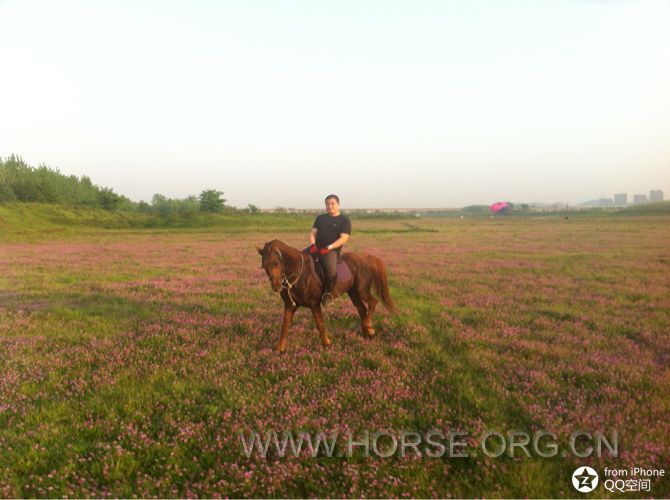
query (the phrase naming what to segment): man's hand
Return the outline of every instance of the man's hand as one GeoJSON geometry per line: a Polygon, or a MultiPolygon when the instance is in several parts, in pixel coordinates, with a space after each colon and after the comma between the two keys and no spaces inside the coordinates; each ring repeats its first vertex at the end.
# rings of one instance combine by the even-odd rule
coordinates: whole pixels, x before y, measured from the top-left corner
{"type": "Polygon", "coordinates": [[[317,253],[319,249],[318,248],[316,245],[317,244],[312,244],[309,248],[309,254],[313,255],[317,253]]]}
{"type": "Polygon", "coordinates": [[[330,249],[327,247],[323,247],[318,250],[319,255],[323,256],[330,252],[330,249]]]}

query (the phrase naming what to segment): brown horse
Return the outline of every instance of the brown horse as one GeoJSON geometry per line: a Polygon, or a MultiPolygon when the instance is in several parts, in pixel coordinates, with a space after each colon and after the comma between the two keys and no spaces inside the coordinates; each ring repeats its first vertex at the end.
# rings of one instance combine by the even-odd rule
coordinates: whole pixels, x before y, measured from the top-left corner
{"type": "MultiPolygon", "coordinates": [[[[295,312],[299,306],[309,307],[312,312],[324,346],[328,347],[331,343],[325,329],[321,307],[322,287],[311,264],[309,255],[287,245],[279,240],[272,240],[261,247],[255,246],[262,259],[262,265],[269,278],[272,290],[280,293],[284,303],[284,313],[281,334],[276,350],[282,353],[286,348],[288,331],[295,312]]],[[[337,281],[336,296],[346,292],[357,309],[360,316],[363,334],[371,337],[376,334],[372,324],[372,315],[378,302],[371,292],[372,286],[388,311],[394,311],[394,305],[389,292],[386,269],[382,261],[375,256],[352,253],[342,253],[342,259],[351,270],[351,277],[344,282],[337,281]]]]}

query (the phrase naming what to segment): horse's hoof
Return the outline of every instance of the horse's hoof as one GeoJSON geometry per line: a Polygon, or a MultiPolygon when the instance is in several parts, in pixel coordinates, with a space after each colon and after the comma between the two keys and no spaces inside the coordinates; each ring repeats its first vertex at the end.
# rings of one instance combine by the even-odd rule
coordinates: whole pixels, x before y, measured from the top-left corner
{"type": "Polygon", "coordinates": [[[323,341],[323,347],[326,348],[330,347],[332,343],[330,339],[325,339],[327,340],[323,341]]]}
{"type": "Polygon", "coordinates": [[[281,354],[285,351],[286,347],[279,344],[278,344],[275,349],[276,352],[280,354],[281,354]]]}
{"type": "Polygon", "coordinates": [[[371,337],[375,336],[376,334],[376,332],[374,328],[367,328],[364,333],[368,336],[371,337]]]}

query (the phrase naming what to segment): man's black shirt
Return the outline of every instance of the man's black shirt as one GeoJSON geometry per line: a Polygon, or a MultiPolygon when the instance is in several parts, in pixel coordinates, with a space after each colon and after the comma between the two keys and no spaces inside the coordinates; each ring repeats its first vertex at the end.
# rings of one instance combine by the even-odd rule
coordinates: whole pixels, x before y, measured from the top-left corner
{"type": "MultiPolygon", "coordinates": [[[[328,214],[322,214],[317,216],[312,227],[317,229],[316,241],[316,245],[321,248],[333,243],[339,238],[341,233],[351,234],[351,222],[346,216],[341,213],[337,216],[332,216],[328,214]]],[[[341,247],[334,250],[339,254],[341,250],[341,247]]]]}

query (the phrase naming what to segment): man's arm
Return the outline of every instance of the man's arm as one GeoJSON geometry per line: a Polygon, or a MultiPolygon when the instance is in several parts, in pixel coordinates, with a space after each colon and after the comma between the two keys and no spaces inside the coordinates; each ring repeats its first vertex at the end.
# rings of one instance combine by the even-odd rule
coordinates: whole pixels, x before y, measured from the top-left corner
{"type": "Polygon", "coordinates": [[[351,223],[347,217],[343,217],[344,221],[339,238],[334,242],[330,245],[328,247],[329,250],[336,249],[343,246],[347,242],[350,237],[351,231],[351,223]]]}
{"type": "Polygon", "coordinates": [[[316,234],[317,236],[318,229],[313,227],[310,232],[309,239],[310,246],[315,244],[316,242],[316,234]]]}
{"type": "Polygon", "coordinates": [[[336,249],[342,246],[347,242],[350,237],[350,235],[345,233],[341,233],[339,238],[334,242],[332,244],[328,245],[328,249],[331,250],[336,249]]]}

